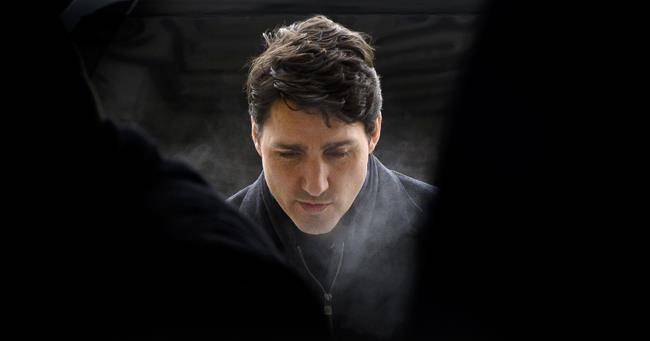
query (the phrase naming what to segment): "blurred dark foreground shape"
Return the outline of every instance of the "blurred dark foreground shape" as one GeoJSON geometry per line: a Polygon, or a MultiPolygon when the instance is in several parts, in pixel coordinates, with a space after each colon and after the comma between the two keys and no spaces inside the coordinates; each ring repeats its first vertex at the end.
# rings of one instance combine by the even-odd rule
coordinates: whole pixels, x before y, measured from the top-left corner
{"type": "Polygon", "coordinates": [[[612,178],[602,174],[603,159],[594,168],[579,163],[596,147],[586,133],[595,117],[593,88],[604,84],[590,80],[607,67],[603,63],[594,68],[589,62],[599,60],[601,52],[584,50],[591,41],[600,39],[584,13],[574,16],[569,5],[537,1],[492,1],[490,5],[456,98],[443,141],[443,150],[435,181],[440,190],[440,196],[421,241],[421,255],[418,308],[415,313],[414,339],[530,340],[581,339],[600,331],[612,322],[608,318],[598,325],[605,292],[592,290],[602,283],[602,269],[597,269],[598,277],[591,281],[587,274],[592,266],[599,267],[597,253],[585,246],[602,250],[611,246],[608,242],[593,242],[597,229],[611,209],[600,183],[612,178]]]}
{"type": "Polygon", "coordinates": [[[35,44],[47,52],[37,70],[46,70],[30,93],[35,116],[56,115],[61,125],[49,126],[48,143],[41,146],[36,156],[48,175],[37,192],[29,192],[31,246],[23,251],[30,263],[20,271],[23,283],[16,316],[24,316],[27,324],[22,332],[44,334],[51,338],[77,339],[230,340],[257,340],[268,337],[283,339],[322,339],[326,337],[326,326],[318,305],[309,295],[302,283],[284,264],[268,238],[253,224],[230,208],[195,171],[183,164],[162,158],[153,144],[139,132],[119,127],[99,115],[100,110],[86,81],[79,58],[63,26],[53,14],[35,44]]]}

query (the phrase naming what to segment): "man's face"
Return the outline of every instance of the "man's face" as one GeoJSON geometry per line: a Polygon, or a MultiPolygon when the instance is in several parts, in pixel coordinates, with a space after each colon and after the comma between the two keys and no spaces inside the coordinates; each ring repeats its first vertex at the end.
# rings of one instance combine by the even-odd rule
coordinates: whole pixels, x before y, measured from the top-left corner
{"type": "Polygon", "coordinates": [[[369,155],[373,150],[380,136],[381,116],[377,119],[375,132],[368,136],[361,121],[349,124],[330,116],[330,128],[326,125],[321,115],[291,110],[281,99],[272,104],[269,115],[258,135],[255,123],[252,123],[252,137],[256,148],[262,159],[265,179],[270,191],[280,206],[302,232],[313,234],[320,234],[330,232],[341,218],[349,209],[364,183],[369,155]]]}

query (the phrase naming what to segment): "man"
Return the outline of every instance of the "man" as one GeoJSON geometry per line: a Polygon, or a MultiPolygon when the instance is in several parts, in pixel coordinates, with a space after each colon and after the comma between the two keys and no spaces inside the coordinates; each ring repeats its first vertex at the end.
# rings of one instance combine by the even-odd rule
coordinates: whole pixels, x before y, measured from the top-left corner
{"type": "Polygon", "coordinates": [[[399,338],[407,314],[413,266],[414,237],[423,206],[434,193],[434,187],[386,168],[372,153],[380,139],[382,98],[378,76],[373,67],[374,52],[361,33],[352,31],[321,15],[264,34],[267,49],[252,62],[247,84],[247,91],[253,143],[263,162],[263,172],[257,180],[228,199],[239,211],[255,220],[264,227],[298,272],[302,274],[323,300],[324,314],[328,316],[331,328],[338,337],[353,339],[399,338]]]}

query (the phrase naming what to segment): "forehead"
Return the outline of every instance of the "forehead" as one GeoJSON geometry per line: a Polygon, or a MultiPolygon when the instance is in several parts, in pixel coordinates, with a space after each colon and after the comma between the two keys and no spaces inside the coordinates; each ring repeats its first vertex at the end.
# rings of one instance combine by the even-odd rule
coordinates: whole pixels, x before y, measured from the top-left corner
{"type": "Polygon", "coordinates": [[[283,101],[280,100],[273,103],[270,109],[269,116],[264,124],[262,138],[272,143],[300,144],[317,143],[325,144],[347,139],[361,139],[365,138],[365,131],[362,122],[356,122],[348,124],[332,116],[331,115],[329,120],[330,126],[327,126],[322,116],[316,112],[311,113],[301,110],[294,110],[288,107],[283,101]]]}

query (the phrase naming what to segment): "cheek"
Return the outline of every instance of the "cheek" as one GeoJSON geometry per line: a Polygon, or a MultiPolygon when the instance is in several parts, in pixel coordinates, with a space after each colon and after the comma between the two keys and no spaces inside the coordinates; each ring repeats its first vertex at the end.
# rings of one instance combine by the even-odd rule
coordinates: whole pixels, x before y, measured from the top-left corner
{"type": "Polygon", "coordinates": [[[353,200],[363,184],[366,175],[367,167],[367,158],[360,157],[346,164],[336,168],[336,172],[337,176],[334,178],[336,182],[336,188],[338,188],[341,193],[345,193],[346,196],[351,196],[354,198],[348,198],[353,200]]]}
{"type": "Polygon", "coordinates": [[[263,159],[263,164],[264,170],[267,180],[267,184],[274,189],[274,193],[278,194],[291,192],[296,178],[293,174],[292,167],[285,162],[268,157],[263,159]]]}

